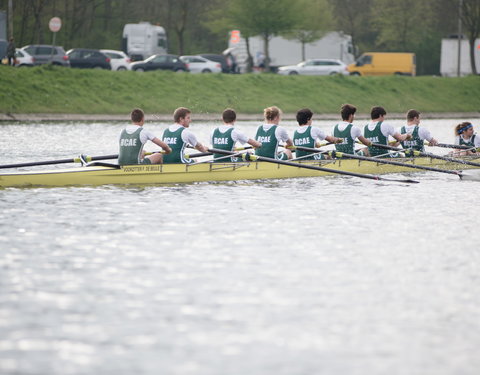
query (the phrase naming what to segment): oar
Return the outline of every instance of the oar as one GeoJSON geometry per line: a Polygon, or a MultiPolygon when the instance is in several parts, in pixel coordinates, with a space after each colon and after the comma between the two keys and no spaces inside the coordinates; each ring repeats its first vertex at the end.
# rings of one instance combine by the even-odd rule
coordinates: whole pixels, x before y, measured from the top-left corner
{"type": "MultiPolygon", "coordinates": [[[[11,164],[0,165],[0,169],[9,168],[13,168],[33,166],[50,165],[54,164],[77,163],[81,163],[81,157],[75,157],[77,158],[63,159],[46,161],[34,162],[19,163],[11,164]]],[[[88,162],[93,161],[113,159],[118,158],[118,155],[107,155],[105,156],[94,156],[90,157],[88,156],[84,156],[84,160],[88,162]]]]}
{"type": "MultiPolygon", "coordinates": [[[[408,179],[406,180],[400,180],[384,178],[379,176],[370,175],[344,171],[326,168],[321,167],[307,164],[304,164],[275,159],[246,153],[247,154],[242,154],[242,158],[247,161],[263,161],[271,163],[314,170],[336,174],[338,174],[356,177],[374,180],[379,180],[395,182],[406,183],[418,183],[418,181],[408,179]]],[[[209,149],[210,152],[215,153],[227,155],[231,155],[236,153],[229,151],[217,149],[209,149]]]]}
{"type": "Polygon", "coordinates": [[[439,143],[435,145],[431,145],[430,143],[426,142],[425,141],[425,145],[432,147],[452,148],[455,149],[472,150],[472,147],[464,145],[447,144],[443,143],[439,143]]]}
{"type": "MultiPolygon", "coordinates": [[[[401,162],[385,159],[376,158],[350,154],[336,151],[330,151],[328,154],[334,158],[346,158],[366,161],[384,164],[394,165],[404,167],[432,171],[443,173],[452,174],[460,176],[463,174],[459,171],[445,170],[441,169],[432,167],[402,163],[401,162]]],[[[300,146],[295,147],[300,150],[311,152],[318,152],[318,150],[314,148],[311,148],[300,146]]]]}
{"type": "Polygon", "coordinates": [[[480,167],[480,163],[477,163],[455,158],[440,156],[430,153],[412,150],[410,149],[403,149],[376,143],[372,143],[372,146],[385,149],[404,152],[406,154],[404,155],[423,156],[441,160],[449,161],[455,163],[469,165],[477,167],[480,167]]]}

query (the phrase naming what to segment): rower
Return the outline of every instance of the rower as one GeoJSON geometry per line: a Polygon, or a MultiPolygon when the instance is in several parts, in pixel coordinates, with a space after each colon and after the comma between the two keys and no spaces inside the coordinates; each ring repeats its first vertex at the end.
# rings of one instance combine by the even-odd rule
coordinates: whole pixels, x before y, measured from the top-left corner
{"type": "Polygon", "coordinates": [[[480,138],[474,132],[473,124],[469,122],[462,122],[455,127],[455,144],[460,145],[472,147],[472,150],[463,151],[463,152],[458,151],[454,154],[472,155],[470,154],[476,153],[476,149],[480,147],[480,138]]]}
{"type": "Polygon", "coordinates": [[[197,140],[195,136],[188,128],[191,122],[191,111],[185,107],[181,107],[176,109],[173,116],[175,123],[166,129],[163,134],[163,141],[172,148],[172,153],[164,157],[164,163],[183,163],[187,164],[193,162],[193,159],[189,159],[184,156],[184,150],[188,144],[201,152],[208,152],[208,149],[199,142],[197,140]]]}
{"type": "Polygon", "coordinates": [[[417,151],[424,152],[424,145],[425,141],[429,142],[429,145],[434,146],[439,143],[430,133],[426,128],[419,126],[420,120],[420,112],[414,109],[412,109],[407,112],[407,125],[401,127],[399,131],[402,134],[411,134],[412,139],[400,142],[404,149],[411,149],[417,151]]]}
{"type": "Polygon", "coordinates": [[[366,146],[370,146],[372,142],[364,137],[361,129],[353,124],[354,117],[357,109],[356,107],[350,104],[344,104],[341,108],[341,112],[342,121],[334,126],[333,135],[338,138],[342,139],[342,142],[335,144],[336,151],[349,154],[356,154],[363,155],[362,150],[355,151],[355,143],[357,139],[366,146]]]}
{"type": "Polygon", "coordinates": [[[132,123],[122,130],[119,139],[119,150],[118,165],[145,164],[158,164],[162,163],[163,157],[161,153],[155,153],[146,157],[143,149],[145,143],[149,140],[161,147],[166,154],[168,154],[172,151],[169,146],[158,138],[151,132],[143,127],[145,120],[145,116],[143,110],[137,108],[132,110],[131,115],[131,119],[132,123]]]}
{"type": "MultiPolygon", "coordinates": [[[[379,106],[376,106],[371,108],[371,121],[364,128],[364,137],[371,142],[388,146],[389,136],[392,136],[396,141],[400,142],[412,139],[412,135],[407,133],[405,134],[401,134],[394,129],[393,125],[384,122],[386,116],[386,112],[384,108],[379,106]]],[[[375,157],[375,156],[396,157],[395,155],[389,153],[385,154],[385,150],[381,148],[373,146],[370,146],[366,149],[361,150],[367,155],[375,157]]]]}
{"type": "MultiPolygon", "coordinates": [[[[243,144],[249,143],[253,148],[258,148],[262,146],[262,144],[253,139],[249,138],[234,127],[236,119],[236,111],[227,107],[222,114],[223,124],[215,129],[212,134],[212,144],[213,148],[230,151],[234,151],[235,143],[239,142],[243,144]]],[[[214,162],[223,162],[227,161],[236,162],[241,161],[241,157],[235,157],[233,156],[226,159],[224,155],[214,154],[214,162]]]]}
{"type": "Polygon", "coordinates": [[[278,152],[278,146],[281,141],[285,142],[286,147],[293,147],[293,142],[286,130],[278,125],[280,121],[281,111],[278,107],[273,106],[264,109],[264,115],[265,123],[257,128],[256,141],[262,144],[262,147],[255,150],[255,154],[260,156],[277,159],[278,160],[286,160],[292,158],[292,152],[287,148],[282,152],[278,152]]]}
{"type": "MultiPolygon", "coordinates": [[[[297,111],[296,117],[299,127],[294,131],[293,142],[294,146],[313,148],[317,147],[317,141],[321,141],[325,140],[331,143],[338,143],[344,141],[341,139],[330,135],[326,135],[321,129],[312,126],[313,118],[313,112],[308,108],[304,108],[297,111]]],[[[295,151],[297,159],[306,160],[315,160],[326,159],[325,155],[318,153],[296,149],[295,151]]]]}

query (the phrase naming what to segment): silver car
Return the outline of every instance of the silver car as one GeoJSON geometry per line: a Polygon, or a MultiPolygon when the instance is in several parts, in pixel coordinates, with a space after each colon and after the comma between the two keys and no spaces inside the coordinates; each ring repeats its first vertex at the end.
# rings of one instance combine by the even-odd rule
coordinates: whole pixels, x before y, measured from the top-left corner
{"type": "Polygon", "coordinates": [[[70,61],[63,48],[59,46],[45,45],[28,45],[21,48],[24,50],[30,55],[34,58],[34,64],[39,65],[51,63],[54,65],[70,67],[70,61]]]}
{"type": "Polygon", "coordinates": [[[188,68],[191,73],[222,73],[222,68],[219,62],[212,61],[200,56],[181,56],[180,58],[186,65],[187,63],[188,68]]]}
{"type": "Polygon", "coordinates": [[[347,65],[340,60],[332,59],[311,59],[300,63],[296,65],[286,66],[279,67],[278,74],[285,75],[295,75],[299,74],[304,75],[337,75],[335,74],[349,75],[347,65]]]}

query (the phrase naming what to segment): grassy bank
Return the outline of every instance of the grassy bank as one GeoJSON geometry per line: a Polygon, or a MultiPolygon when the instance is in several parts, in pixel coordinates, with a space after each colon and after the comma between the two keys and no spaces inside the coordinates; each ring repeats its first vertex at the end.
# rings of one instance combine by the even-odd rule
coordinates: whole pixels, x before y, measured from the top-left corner
{"type": "Polygon", "coordinates": [[[197,113],[218,113],[226,107],[232,107],[242,113],[260,113],[265,106],[277,105],[285,112],[293,112],[302,107],[309,107],[317,113],[337,113],[341,104],[347,102],[355,104],[361,113],[367,113],[372,105],[382,105],[390,112],[404,112],[410,108],[417,108],[424,112],[480,112],[480,77],[451,78],[429,77],[356,77],[282,76],[270,74],[226,75],[204,75],[178,74],[167,72],[152,72],[146,73],[67,69],[54,67],[14,68],[0,66],[0,113],[58,113],[91,114],[118,114],[127,113],[134,107],[140,107],[149,113],[171,113],[177,106],[187,106],[197,113]]]}

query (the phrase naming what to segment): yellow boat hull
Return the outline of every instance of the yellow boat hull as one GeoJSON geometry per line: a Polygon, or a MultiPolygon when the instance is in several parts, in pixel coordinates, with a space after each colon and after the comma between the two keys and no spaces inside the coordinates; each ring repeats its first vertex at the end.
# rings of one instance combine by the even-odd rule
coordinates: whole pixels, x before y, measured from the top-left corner
{"type": "MultiPolygon", "coordinates": [[[[90,185],[94,186],[112,184],[124,185],[165,184],[187,183],[207,181],[221,181],[292,178],[299,177],[311,177],[333,175],[335,172],[326,172],[264,162],[248,162],[244,163],[204,163],[193,165],[177,164],[155,165],[139,165],[125,166],[119,169],[99,166],[56,169],[33,171],[20,171],[0,174],[0,187],[58,186],[90,185]]],[[[313,161],[304,163],[330,169],[372,175],[405,172],[418,172],[422,170],[367,161],[349,160],[334,160],[330,161],[313,161]]],[[[422,157],[420,158],[398,158],[393,160],[410,164],[431,167],[448,170],[461,170],[475,168],[467,165],[422,157]]]]}

